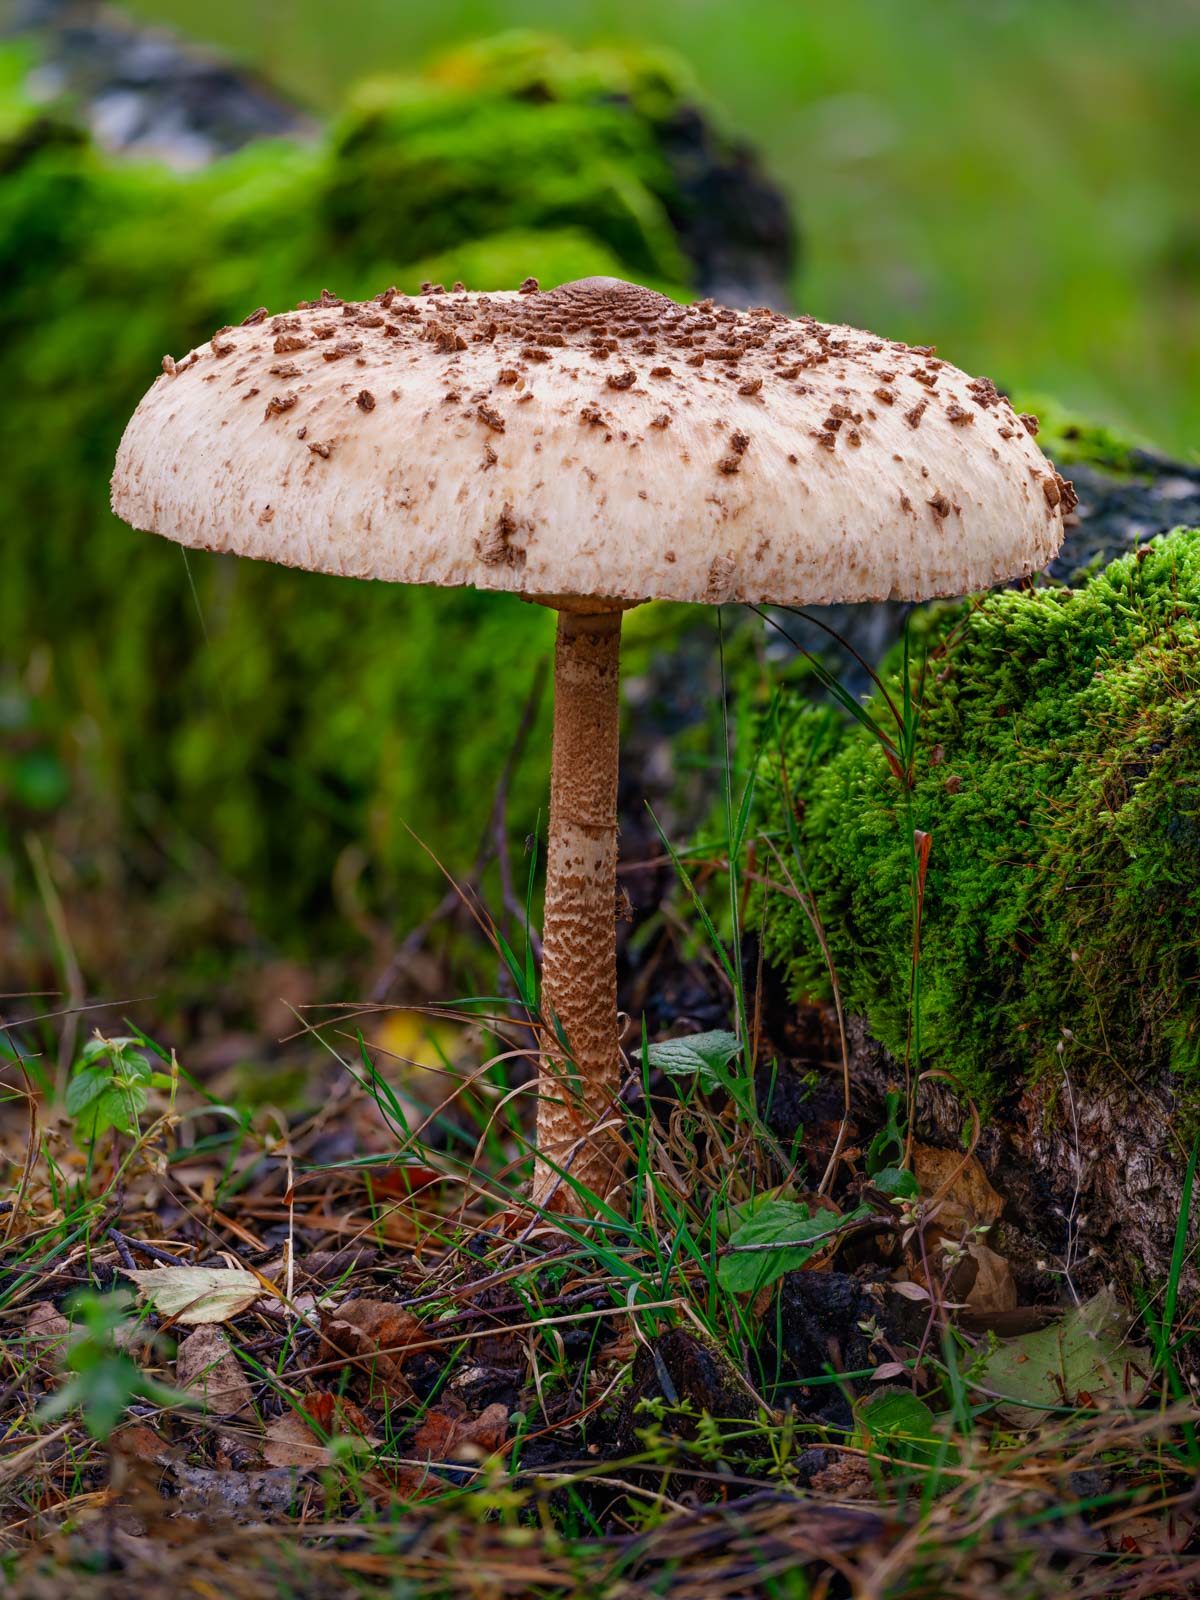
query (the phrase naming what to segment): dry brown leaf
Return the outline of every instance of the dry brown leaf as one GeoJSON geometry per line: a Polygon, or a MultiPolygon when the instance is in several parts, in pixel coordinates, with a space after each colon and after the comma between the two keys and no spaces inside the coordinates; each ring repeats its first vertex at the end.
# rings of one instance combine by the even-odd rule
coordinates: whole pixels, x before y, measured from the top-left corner
{"type": "Polygon", "coordinates": [[[307,1422],[295,1412],[289,1412],[268,1423],[263,1451],[264,1459],[270,1467],[295,1467],[305,1471],[318,1469],[331,1463],[331,1454],[327,1446],[318,1439],[307,1422]]]}
{"type": "Polygon", "coordinates": [[[302,1408],[324,1434],[331,1435],[335,1433],[355,1434],[368,1439],[370,1432],[370,1423],[360,1408],[347,1398],[322,1391],[317,1391],[303,1397],[301,1401],[302,1408]]]}
{"type": "Polygon", "coordinates": [[[811,1491],[840,1499],[859,1500],[876,1499],[878,1494],[868,1461],[858,1455],[839,1455],[836,1459],[813,1475],[810,1484],[811,1491]]]}
{"type": "Polygon", "coordinates": [[[495,1452],[505,1440],[509,1421],[508,1409],[500,1403],[492,1403],[479,1416],[455,1415],[445,1408],[430,1410],[412,1441],[412,1453],[427,1456],[431,1459],[477,1460],[495,1452]]]}
{"type": "Polygon", "coordinates": [[[14,1329],[11,1336],[15,1345],[18,1338],[27,1346],[36,1347],[40,1350],[56,1350],[61,1348],[70,1334],[70,1322],[48,1301],[35,1301],[22,1308],[19,1333],[14,1329]]]}
{"type": "Polygon", "coordinates": [[[964,1159],[963,1152],[917,1143],[912,1146],[912,1170],[923,1195],[931,1199],[950,1181],[943,1199],[962,1206],[970,1213],[975,1223],[990,1225],[1000,1217],[1005,1202],[991,1184],[977,1158],[972,1155],[964,1159]]]}
{"type": "Polygon", "coordinates": [[[168,1447],[163,1438],[147,1425],[142,1423],[132,1423],[117,1430],[112,1436],[112,1449],[124,1456],[147,1462],[160,1462],[166,1459],[168,1447]]]}
{"type": "Polygon", "coordinates": [[[196,1392],[204,1410],[213,1415],[226,1417],[253,1412],[253,1394],[247,1377],[221,1329],[215,1325],[206,1324],[200,1326],[179,1344],[176,1360],[176,1377],[179,1388],[196,1392]]]}
{"type": "Polygon", "coordinates": [[[364,1299],[347,1301],[321,1318],[326,1358],[353,1360],[355,1366],[369,1381],[368,1395],[372,1402],[382,1397],[410,1399],[412,1392],[400,1369],[411,1354],[411,1346],[419,1340],[420,1323],[414,1315],[393,1303],[364,1299]]]}
{"type": "Polygon", "coordinates": [[[1136,1514],[1123,1519],[1116,1525],[1114,1532],[1120,1536],[1117,1542],[1119,1548],[1137,1553],[1161,1555],[1183,1553],[1194,1533],[1196,1526],[1195,1515],[1184,1507],[1170,1515],[1136,1514]]]}
{"type": "Polygon", "coordinates": [[[394,1512],[397,1500],[420,1500],[433,1497],[450,1487],[448,1481],[427,1468],[401,1464],[377,1467],[362,1476],[361,1485],[376,1503],[394,1512]]]}
{"type": "Polygon", "coordinates": [[[1018,1292],[1011,1268],[1007,1259],[977,1240],[969,1246],[969,1253],[976,1263],[978,1269],[973,1286],[966,1297],[966,1305],[973,1313],[988,1315],[1016,1310],[1018,1302],[1018,1292]]]}

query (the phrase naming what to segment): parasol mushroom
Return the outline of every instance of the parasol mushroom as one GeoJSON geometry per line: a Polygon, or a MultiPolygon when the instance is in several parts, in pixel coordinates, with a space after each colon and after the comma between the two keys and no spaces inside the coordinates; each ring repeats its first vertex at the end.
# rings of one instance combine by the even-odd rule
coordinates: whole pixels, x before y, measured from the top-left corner
{"type": "Polygon", "coordinates": [[[615,966],[619,645],[622,611],[644,600],[817,604],[956,595],[1039,570],[1057,549],[1074,495],[1034,445],[1035,419],[1018,416],[987,378],[970,378],[926,349],[763,309],[739,312],[704,302],[688,306],[619,279],[587,279],[541,293],[531,278],[515,293],[483,294],[429,287],[415,298],[389,290],[362,304],[328,294],[277,317],[261,309],[179,361],[168,359],[123,436],[113,481],[113,508],[124,520],[182,543],[357,578],[506,590],[557,609],[554,729],[544,931],[542,1034],[534,1203],[568,1209],[576,1186],[618,1205],[624,1150],[614,1104],[621,1084],[615,966]]]}

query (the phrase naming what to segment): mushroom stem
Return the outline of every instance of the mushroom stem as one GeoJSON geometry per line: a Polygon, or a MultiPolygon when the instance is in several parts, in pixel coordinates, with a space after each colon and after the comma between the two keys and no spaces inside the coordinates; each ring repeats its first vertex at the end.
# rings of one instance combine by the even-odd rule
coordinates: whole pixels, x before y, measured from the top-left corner
{"type": "Polygon", "coordinates": [[[625,1142],[615,1124],[620,1075],[616,980],[617,789],[619,753],[619,666],[621,611],[615,609],[597,613],[560,610],[556,638],[554,724],[542,973],[543,1056],[538,1087],[537,1148],[532,1202],[559,1211],[579,1211],[589,1203],[574,1187],[576,1183],[614,1205],[623,1173],[625,1142]]]}

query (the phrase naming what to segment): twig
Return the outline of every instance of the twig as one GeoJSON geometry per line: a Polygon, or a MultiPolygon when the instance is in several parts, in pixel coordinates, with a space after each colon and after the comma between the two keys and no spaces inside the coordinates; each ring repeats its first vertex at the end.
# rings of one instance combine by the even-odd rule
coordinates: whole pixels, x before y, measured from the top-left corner
{"type": "MultiPolygon", "coordinates": [[[[111,1226],[107,1231],[107,1235],[113,1242],[123,1260],[130,1250],[135,1250],[153,1260],[171,1266],[186,1266],[191,1264],[180,1257],[169,1253],[145,1242],[125,1235],[111,1226]]],[[[132,1269],[134,1262],[128,1261],[126,1265],[132,1269]]]]}

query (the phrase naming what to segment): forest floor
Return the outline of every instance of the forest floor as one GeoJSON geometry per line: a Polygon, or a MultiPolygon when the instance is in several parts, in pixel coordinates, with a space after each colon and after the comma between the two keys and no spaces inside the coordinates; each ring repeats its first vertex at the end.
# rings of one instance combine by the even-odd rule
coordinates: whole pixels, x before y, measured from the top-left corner
{"type": "Polygon", "coordinates": [[[728,990],[711,954],[668,925],[652,959],[664,1042],[627,1041],[626,1119],[632,1156],[625,1211],[573,1201],[552,1220],[525,1204],[533,1038],[519,997],[525,962],[512,958],[517,1001],[418,1007],[309,1008],[295,1013],[290,1047],[307,1072],[307,1111],[239,1103],[219,1070],[195,1077],[185,1059],[105,1012],[54,1062],[64,1023],[54,999],[10,999],[3,1132],[14,1184],[4,1205],[1,1285],[3,1569],[12,1596],[133,1596],[170,1584],[180,1595],[639,1596],[1183,1596],[1200,1592],[1197,1418],[1184,1369],[1194,1318],[1180,1296],[1186,1214],[1168,1283],[1138,1308],[1078,1287],[1068,1263],[1009,1261],[999,1220],[1005,1206],[970,1149],[930,1148],[906,1134],[904,1085],[880,1109],[854,1103],[833,1013],[771,1005],[769,975],[753,974],[746,1023],[757,1074],[736,1074],[737,1037],[718,1025],[728,990]]]}

